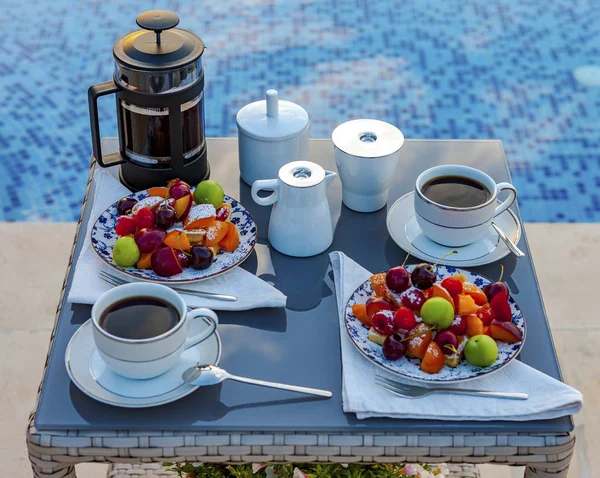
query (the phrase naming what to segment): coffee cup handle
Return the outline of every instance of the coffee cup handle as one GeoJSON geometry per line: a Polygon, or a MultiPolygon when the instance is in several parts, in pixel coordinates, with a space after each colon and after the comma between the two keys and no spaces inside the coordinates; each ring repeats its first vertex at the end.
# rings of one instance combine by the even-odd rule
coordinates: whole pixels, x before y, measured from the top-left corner
{"type": "Polygon", "coordinates": [[[205,340],[212,335],[213,335],[216,330],[218,323],[218,318],[215,312],[206,308],[198,308],[188,312],[186,319],[189,320],[193,320],[199,318],[208,319],[210,322],[210,326],[203,331],[191,337],[186,338],[185,345],[185,350],[205,340]]]}
{"type": "Polygon", "coordinates": [[[506,182],[502,182],[497,184],[497,188],[498,194],[503,191],[509,191],[509,197],[503,201],[495,210],[494,217],[498,216],[500,214],[509,208],[514,202],[517,196],[517,192],[515,188],[512,184],[506,182]]]}
{"type": "Polygon", "coordinates": [[[264,206],[272,205],[278,200],[279,192],[279,179],[270,179],[268,180],[259,180],[255,181],[252,185],[251,191],[251,195],[254,201],[258,204],[264,206]],[[262,190],[271,190],[272,194],[266,197],[262,198],[258,196],[258,192],[262,190]]]}

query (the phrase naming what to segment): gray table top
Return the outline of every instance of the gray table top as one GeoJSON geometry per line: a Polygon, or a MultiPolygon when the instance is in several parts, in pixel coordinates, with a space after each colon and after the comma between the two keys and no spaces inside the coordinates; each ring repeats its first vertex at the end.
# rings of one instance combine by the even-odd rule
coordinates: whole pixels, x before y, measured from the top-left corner
{"type": "MultiPolygon", "coordinates": [[[[41,430],[141,430],[369,432],[376,431],[415,432],[457,431],[468,432],[565,432],[574,429],[571,418],[523,422],[454,422],[431,420],[356,419],[355,415],[343,413],[341,403],[341,371],[339,333],[334,285],[328,258],[328,251],[340,250],[371,271],[382,271],[402,262],[406,253],[393,242],[386,230],[386,208],[371,214],[355,213],[341,204],[341,184],[337,178],[328,192],[335,229],[334,241],[329,250],[315,257],[302,259],[288,257],[268,248],[267,234],[270,209],[256,205],[251,199],[250,189],[239,177],[236,139],[209,139],[209,157],[212,178],[221,183],[228,194],[238,199],[250,211],[258,225],[259,236],[256,250],[242,267],[269,281],[288,296],[287,309],[261,309],[244,312],[220,312],[220,332],[223,344],[222,366],[235,374],[332,390],[333,398],[328,400],[300,397],[295,393],[250,386],[230,381],[213,387],[203,388],[174,403],[151,409],[123,409],[101,404],[83,394],[70,382],[65,369],[64,356],[67,343],[78,327],[90,317],[90,306],[63,304],[34,425],[41,430]]],[[[407,140],[401,151],[401,159],[390,191],[388,205],[412,189],[416,178],[421,171],[437,164],[464,164],[482,169],[498,181],[510,181],[510,176],[501,141],[443,140],[407,140]]],[[[524,234],[519,245],[528,255],[518,261],[512,254],[501,261],[505,268],[505,278],[528,323],[528,336],[520,357],[523,362],[557,379],[562,379],[526,238],[524,234]]],[[[336,170],[331,141],[311,140],[311,160],[330,170],[336,170]]],[[[489,277],[497,276],[499,263],[473,269],[489,277]]],[[[116,140],[106,138],[104,150],[117,150],[116,140]]]]}

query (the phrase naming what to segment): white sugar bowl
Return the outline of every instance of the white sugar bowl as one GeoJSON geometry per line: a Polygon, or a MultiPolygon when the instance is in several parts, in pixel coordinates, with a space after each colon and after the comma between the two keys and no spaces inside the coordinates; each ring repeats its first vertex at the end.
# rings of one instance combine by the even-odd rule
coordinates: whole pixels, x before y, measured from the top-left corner
{"type": "Polygon", "coordinates": [[[241,177],[247,184],[251,185],[257,180],[268,179],[276,177],[281,167],[289,162],[307,160],[309,147],[309,128],[310,124],[308,113],[300,106],[295,103],[278,99],[278,91],[271,89],[266,92],[266,99],[246,105],[237,113],[239,164],[241,177]]]}

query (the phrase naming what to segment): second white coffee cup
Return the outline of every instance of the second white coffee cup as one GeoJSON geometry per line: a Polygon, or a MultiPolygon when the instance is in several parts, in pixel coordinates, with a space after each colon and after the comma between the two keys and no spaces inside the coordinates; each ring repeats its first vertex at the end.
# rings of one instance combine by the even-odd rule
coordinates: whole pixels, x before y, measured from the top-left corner
{"type": "Polygon", "coordinates": [[[218,317],[214,311],[204,308],[195,309],[188,312],[183,298],[176,292],[168,287],[158,284],[137,282],[116,287],[102,294],[92,308],[93,337],[100,356],[113,371],[128,378],[139,379],[147,379],[163,374],[177,364],[183,351],[201,342],[214,334],[218,323],[218,317]],[[167,302],[174,306],[179,316],[179,320],[175,326],[161,335],[144,339],[129,339],[112,335],[100,326],[99,319],[108,307],[122,300],[136,297],[153,297],[167,302]],[[189,337],[191,321],[203,318],[209,325],[201,332],[189,337]]]}
{"type": "Polygon", "coordinates": [[[424,234],[436,243],[451,247],[458,247],[470,244],[478,240],[484,236],[494,218],[510,207],[516,199],[517,193],[513,185],[506,182],[496,183],[489,175],[475,168],[459,165],[443,165],[428,169],[418,176],[415,186],[414,203],[416,220],[424,234]],[[447,176],[464,177],[480,183],[489,191],[490,196],[485,203],[471,207],[455,207],[437,203],[426,197],[422,191],[423,187],[428,181],[447,176]],[[499,205],[497,204],[498,194],[503,191],[507,191],[510,195],[499,205]]]}

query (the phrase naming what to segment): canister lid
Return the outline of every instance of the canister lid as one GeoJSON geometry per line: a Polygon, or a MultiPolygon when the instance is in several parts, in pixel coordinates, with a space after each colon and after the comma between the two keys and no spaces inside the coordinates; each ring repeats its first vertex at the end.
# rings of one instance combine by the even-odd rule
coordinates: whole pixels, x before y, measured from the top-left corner
{"type": "Polygon", "coordinates": [[[300,106],[295,103],[278,99],[278,91],[271,89],[266,92],[266,99],[248,104],[239,111],[236,117],[236,122],[239,130],[249,136],[262,141],[280,141],[295,137],[305,132],[309,126],[309,120],[308,113],[300,106]]]}
{"type": "Polygon", "coordinates": [[[147,71],[163,71],[179,68],[195,61],[203,54],[205,47],[201,39],[189,31],[174,28],[179,22],[178,16],[171,12],[163,10],[151,10],[138,15],[136,22],[143,30],[135,30],[120,37],[114,45],[113,52],[116,61],[131,68],[147,71]]]}
{"type": "Polygon", "coordinates": [[[396,127],[386,122],[372,119],[359,119],[346,122],[336,127],[332,134],[332,139],[335,146],[345,153],[354,156],[366,158],[373,158],[387,156],[394,153],[400,149],[404,142],[404,137],[401,131],[396,127]]]}
{"type": "Polygon", "coordinates": [[[295,161],[286,164],[280,168],[278,175],[280,180],[289,186],[301,188],[306,188],[314,186],[322,182],[325,177],[325,170],[318,164],[308,161],[295,161]]]}

